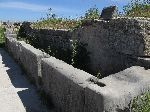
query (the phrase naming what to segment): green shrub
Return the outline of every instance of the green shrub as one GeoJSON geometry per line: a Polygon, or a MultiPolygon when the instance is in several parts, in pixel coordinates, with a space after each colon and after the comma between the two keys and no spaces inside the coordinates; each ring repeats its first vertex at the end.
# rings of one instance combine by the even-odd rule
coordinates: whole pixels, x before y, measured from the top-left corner
{"type": "Polygon", "coordinates": [[[42,18],[38,21],[33,24],[32,23],[32,28],[41,29],[67,29],[72,30],[80,26],[81,26],[82,22],[81,21],[89,19],[99,19],[100,15],[98,8],[96,8],[96,6],[92,8],[91,8],[88,10],[86,12],[84,16],[85,17],[80,17],[75,19],[65,18],[61,18],[57,17],[57,15],[52,13],[52,9],[49,9],[47,15],[46,13],[47,17],[46,18],[42,18]]]}
{"type": "Polygon", "coordinates": [[[0,28],[0,47],[4,47],[5,43],[5,38],[4,31],[5,33],[5,28],[1,27],[0,28]]]}
{"type": "Polygon", "coordinates": [[[90,69],[90,55],[89,57],[90,54],[87,50],[87,44],[82,43],[76,40],[72,40],[72,49],[71,64],[75,67],[81,69],[90,73],[91,72],[90,69]]]}
{"type": "Polygon", "coordinates": [[[85,16],[82,18],[87,19],[99,19],[100,17],[99,9],[97,7],[96,9],[96,5],[95,7],[91,8],[90,9],[86,11],[85,16]]]}
{"type": "Polygon", "coordinates": [[[41,18],[41,20],[36,22],[33,24],[32,25],[33,28],[40,29],[72,29],[76,27],[80,24],[80,23],[81,22],[76,19],[62,18],[57,17],[57,15],[52,13],[52,9],[50,8],[48,11],[47,15],[46,13],[47,17],[45,18],[41,18]]]}
{"type": "Polygon", "coordinates": [[[134,17],[149,17],[150,19],[150,2],[147,0],[132,0],[128,5],[124,6],[123,11],[124,9],[125,16],[134,17]]]}
{"type": "Polygon", "coordinates": [[[146,92],[145,94],[138,96],[132,100],[131,107],[131,112],[150,112],[150,92],[146,92]]]}

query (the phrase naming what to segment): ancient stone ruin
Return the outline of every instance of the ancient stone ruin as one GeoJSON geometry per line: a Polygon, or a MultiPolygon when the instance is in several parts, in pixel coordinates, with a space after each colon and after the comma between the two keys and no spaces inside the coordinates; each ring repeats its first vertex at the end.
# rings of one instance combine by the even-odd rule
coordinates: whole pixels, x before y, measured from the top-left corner
{"type": "Polygon", "coordinates": [[[8,30],[6,33],[6,46],[8,50],[13,56],[23,67],[35,83],[38,88],[46,93],[53,103],[58,112],[125,112],[129,112],[131,100],[135,97],[145,92],[150,89],[150,32],[150,18],[115,18],[111,19],[114,11],[115,7],[110,7],[102,12],[102,17],[103,19],[91,21],[91,23],[87,25],[85,24],[79,28],[71,32],[70,31],[56,30],[43,30],[27,29],[27,35],[33,35],[38,36],[41,46],[46,46],[54,42],[57,47],[63,47],[65,42],[66,47],[70,47],[70,43],[69,39],[76,39],[88,45],[87,48],[90,53],[91,63],[91,69],[96,72],[100,71],[104,78],[100,79],[82,70],[75,68],[72,66],[45,53],[22,41],[18,41],[8,30]]]}
{"type": "Polygon", "coordinates": [[[116,12],[116,6],[109,6],[111,7],[107,7],[103,9],[101,15],[100,19],[107,20],[108,20],[112,19],[114,15],[116,12]]]}

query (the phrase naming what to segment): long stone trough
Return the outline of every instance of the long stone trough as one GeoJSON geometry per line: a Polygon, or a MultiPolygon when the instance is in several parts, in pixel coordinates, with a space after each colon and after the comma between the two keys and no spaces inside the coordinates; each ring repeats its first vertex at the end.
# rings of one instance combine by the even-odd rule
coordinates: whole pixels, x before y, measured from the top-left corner
{"type": "Polygon", "coordinates": [[[17,41],[14,36],[6,32],[6,48],[14,58],[24,69],[36,84],[40,89],[44,90],[47,95],[49,96],[57,111],[58,112],[126,112],[130,111],[130,104],[132,99],[137,96],[149,90],[150,90],[150,69],[146,69],[143,67],[137,66],[133,66],[122,71],[118,73],[110,75],[107,77],[100,79],[97,78],[92,75],[74,67],[62,61],[48,55],[26,43],[22,41],[17,41]]]}

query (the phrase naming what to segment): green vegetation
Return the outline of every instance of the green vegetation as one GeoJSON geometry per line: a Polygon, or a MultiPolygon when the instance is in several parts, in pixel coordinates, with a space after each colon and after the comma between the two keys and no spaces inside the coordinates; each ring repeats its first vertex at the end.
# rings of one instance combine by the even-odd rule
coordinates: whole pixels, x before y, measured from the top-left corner
{"type": "Polygon", "coordinates": [[[41,29],[67,29],[71,30],[76,28],[80,26],[81,26],[82,22],[83,21],[88,19],[92,20],[90,19],[99,19],[100,15],[99,10],[95,5],[94,7],[89,9],[90,10],[87,10],[84,16],[85,17],[80,17],[75,19],[65,18],[61,18],[57,17],[57,15],[56,14],[52,14],[52,9],[49,9],[47,15],[46,13],[47,17],[45,18],[41,18],[41,20],[36,22],[33,25],[32,23],[32,28],[41,29]]]}
{"type": "Polygon", "coordinates": [[[133,99],[132,103],[131,104],[131,109],[132,111],[130,112],[150,112],[150,92],[146,92],[146,93],[133,99]]]}
{"type": "MultiPolygon", "coordinates": [[[[41,29],[67,29],[72,30],[80,26],[81,26],[82,22],[86,20],[88,20],[99,19],[100,15],[100,13],[99,9],[95,6],[91,8],[86,11],[84,16],[83,17],[79,17],[75,19],[65,18],[61,18],[57,17],[57,15],[52,13],[52,9],[51,8],[49,9],[47,14],[45,15],[48,15],[44,18],[42,18],[38,21],[32,24],[32,28],[41,29]]],[[[148,0],[131,0],[131,2],[127,5],[123,7],[124,12],[123,16],[134,17],[150,17],[150,4],[148,0]]]]}
{"type": "Polygon", "coordinates": [[[71,46],[72,44],[71,57],[71,64],[75,67],[81,69],[90,73],[91,73],[90,68],[90,58],[89,54],[91,54],[87,51],[86,46],[87,48],[87,44],[84,44],[76,40],[72,40],[71,46]]]}
{"type": "MultiPolygon", "coordinates": [[[[51,8],[49,9],[47,14],[45,15],[48,15],[44,18],[41,18],[40,20],[32,24],[32,28],[41,29],[67,29],[72,30],[80,26],[81,26],[83,21],[88,20],[99,19],[100,15],[100,13],[99,9],[95,6],[91,8],[86,11],[84,16],[83,17],[79,17],[75,19],[65,18],[61,18],[57,17],[57,15],[52,13],[52,9],[51,8]]],[[[134,17],[150,17],[150,4],[148,0],[131,0],[131,2],[127,5],[123,7],[124,12],[123,16],[134,17]]]]}
{"type": "Polygon", "coordinates": [[[39,21],[33,24],[32,27],[38,29],[71,29],[77,27],[80,23],[81,22],[74,19],[70,19],[64,18],[66,19],[62,18],[47,18],[49,19],[44,19],[41,21],[39,21]]]}
{"type": "Polygon", "coordinates": [[[4,47],[5,43],[5,38],[4,31],[5,33],[5,28],[1,27],[0,28],[0,47],[4,47]]]}
{"type": "Polygon", "coordinates": [[[95,5],[94,7],[89,9],[90,10],[87,10],[84,17],[82,18],[85,19],[99,19],[100,17],[100,12],[98,8],[97,9],[95,5]]]}
{"type": "Polygon", "coordinates": [[[125,16],[134,17],[149,17],[150,19],[150,2],[147,0],[132,0],[128,5],[124,6],[123,10],[124,9],[125,16]]]}
{"type": "Polygon", "coordinates": [[[47,17],[45,18],[41,18],[41,20],[36,22],[32,24],[32,27],[36,29],[71,29],[78,26],[80,23],[81,22],[76,19],[61,18],[59,18],[55,15],[57,14],[52,14],[52,10],[51,7],[48,11],[47,15],[46,13],[47,17]]]}

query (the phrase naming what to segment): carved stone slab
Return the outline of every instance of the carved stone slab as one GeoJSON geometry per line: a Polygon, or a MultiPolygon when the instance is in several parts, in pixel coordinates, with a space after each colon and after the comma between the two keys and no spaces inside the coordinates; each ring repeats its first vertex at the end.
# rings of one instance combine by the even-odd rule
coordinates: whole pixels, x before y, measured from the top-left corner
{"type": "Polygon", "coordinates": [[[112,19],[113,16],[116,10],[116,6],[112,6],[108,7],[105,7],[102,11],[101,15],[101,19],[108,20],[112,19]]]}

